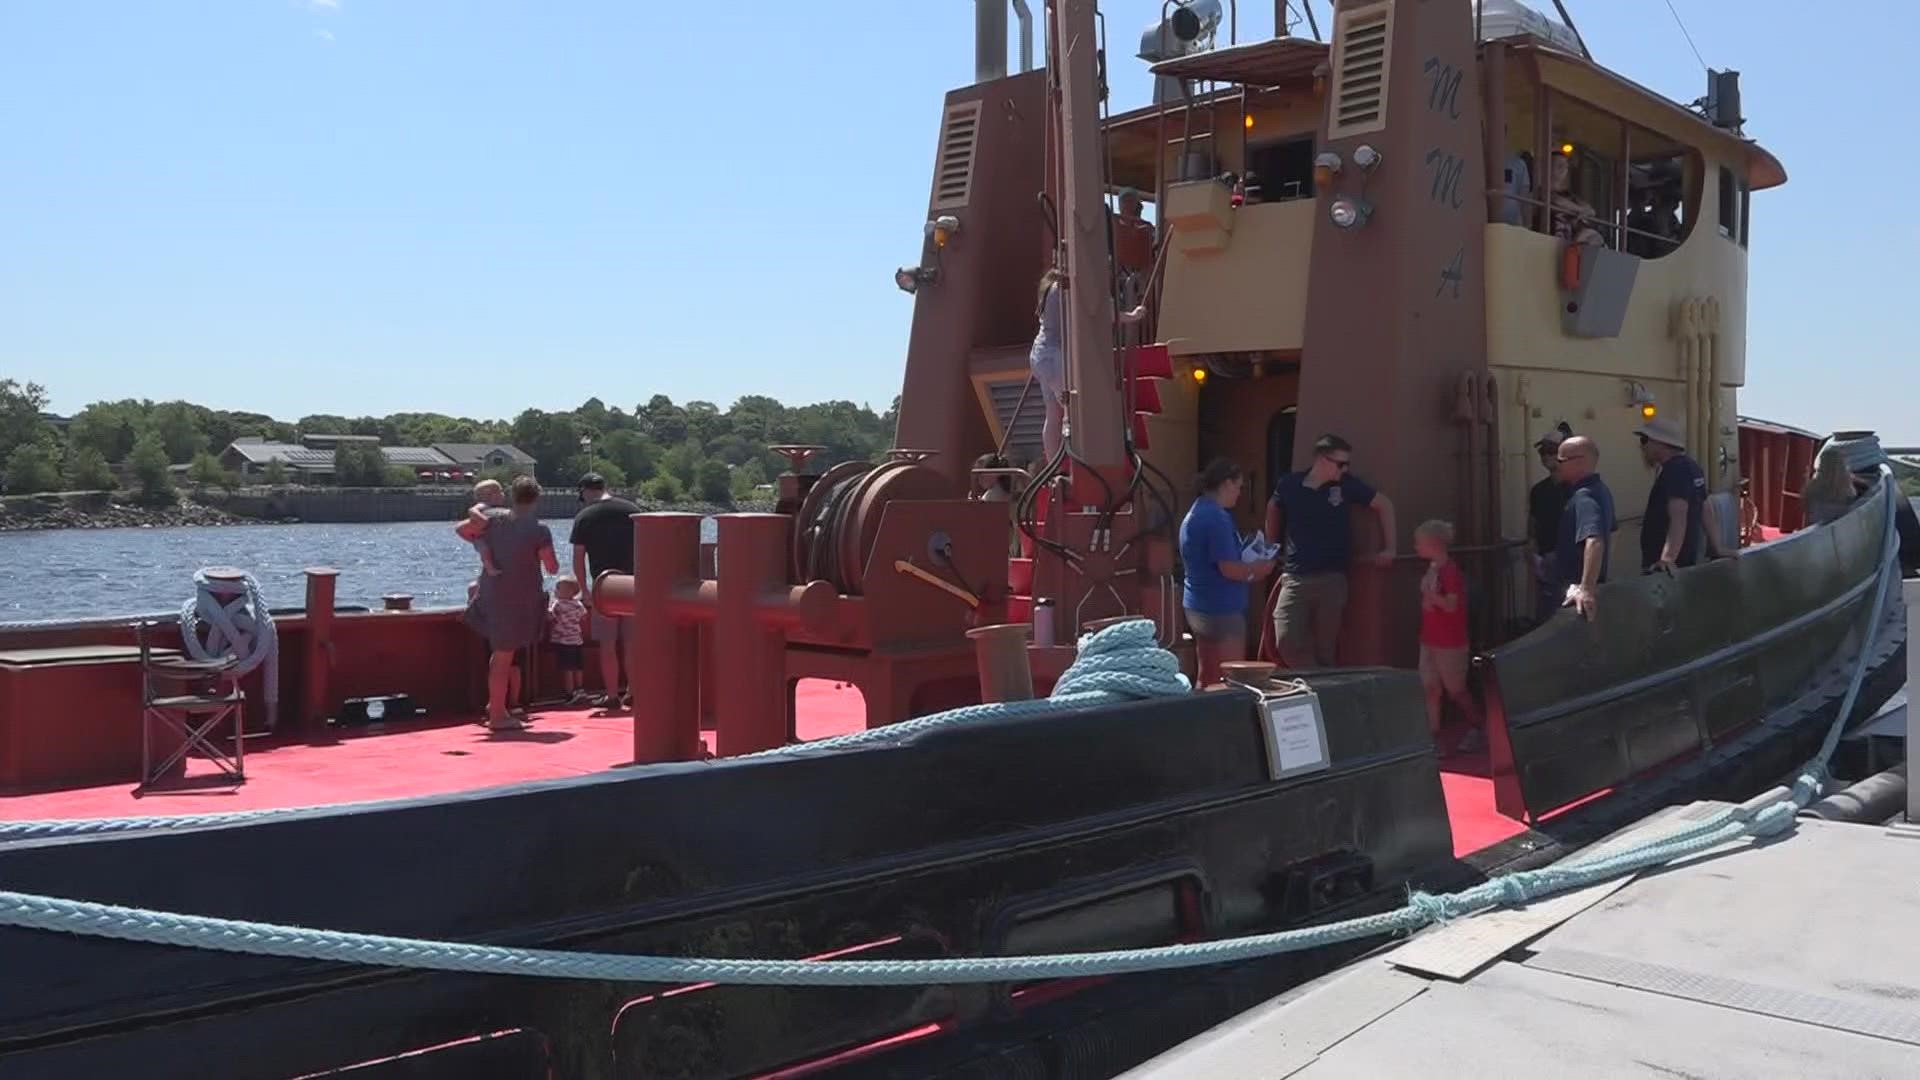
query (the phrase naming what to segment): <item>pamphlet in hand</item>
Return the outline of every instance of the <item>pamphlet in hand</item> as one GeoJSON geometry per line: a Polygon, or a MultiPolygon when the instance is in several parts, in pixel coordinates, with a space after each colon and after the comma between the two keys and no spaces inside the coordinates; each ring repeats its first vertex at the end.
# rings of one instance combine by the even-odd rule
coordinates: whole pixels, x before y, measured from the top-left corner
{"type": "Polygon", "coordinates": [[[1263,530],[1256,532],[1243,543],[1242,562],[1257,562],[1275,559],[1280,555],[1280,545],[1266,540],[1263,530]]]}

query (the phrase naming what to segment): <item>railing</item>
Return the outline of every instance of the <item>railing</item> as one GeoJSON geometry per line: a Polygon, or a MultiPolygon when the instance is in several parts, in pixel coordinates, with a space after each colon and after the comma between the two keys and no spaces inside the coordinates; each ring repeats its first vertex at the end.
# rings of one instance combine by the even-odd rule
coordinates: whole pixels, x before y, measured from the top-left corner
{"type": "MultiPolygon", "coordinates": [[[[1691,229],[1683,225],[1683,236],[1678,239],[1628,226],[1617,220],[1607,220],[1569,210],[1564,203],[1551,203],[1497,188],[1488,188],[1486,194],[1489,199],[1510,200],[1537,211],[1545,210],[1549,224],[1555,214],[1567,216],[1579,224],[1590,225],[1605,236],[1613,236],[1606,244],[1616,250],[1624,250],[1624,236],[1635,236],[1667,245],[1669,250],[1677,249],[1691,234],[1691,229]]],[[[1552,234],[1552,228],[1543,229],[1522,223],[1518,227],[1537,233],[1552,234]]],[[[1491,221],[1497,224],[1508,224],[1504,221],[1491,221]]]]}

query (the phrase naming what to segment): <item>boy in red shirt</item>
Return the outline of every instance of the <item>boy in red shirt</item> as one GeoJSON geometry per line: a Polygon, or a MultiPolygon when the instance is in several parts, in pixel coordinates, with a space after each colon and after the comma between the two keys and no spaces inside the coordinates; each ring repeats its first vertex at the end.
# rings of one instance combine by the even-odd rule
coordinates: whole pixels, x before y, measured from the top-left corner
{"type": "Polygon", "coordinates": [[[1444,698],[1451,698],[1471,727],[1456,749],[1460,753],[1476,752],[1485,746],[1480,713],[1467,687],[1467,672],[1470,658],[1465,577],[1448,552],[1455,531],[1449,522],[1434,520],[1421,524],[1414,532],[1415,552],[1429,564],[1421,583],[1422,601],[1419,666],[1431,731],[1437,740],[1440,733],[1444,698]]]}

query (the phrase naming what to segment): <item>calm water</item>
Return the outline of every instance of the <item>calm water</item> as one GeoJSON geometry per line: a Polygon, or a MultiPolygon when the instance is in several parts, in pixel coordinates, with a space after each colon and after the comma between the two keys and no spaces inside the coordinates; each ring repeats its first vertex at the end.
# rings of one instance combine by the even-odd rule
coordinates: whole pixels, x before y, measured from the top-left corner
{"type": "MultiPolygon", "coordinates": [[[[205,566],[230,565],[252,572],[271,607],[300,607],[305,601],[304,567],[324,564],[339,569],[338,603],[378,607],[384,593],[411,593],[416,607],[464,606],[467,584],[478,574],[477,555],[442,522],[374,524],[316,524],[150,529],[76,530],[0,533],[0,621],[120,616],[176,610],[193,592],[193,572],[205,566]]],[[[572,549],[564,542],[571,522],[550,522],[563,571],[570,563],[572,549]]]]}

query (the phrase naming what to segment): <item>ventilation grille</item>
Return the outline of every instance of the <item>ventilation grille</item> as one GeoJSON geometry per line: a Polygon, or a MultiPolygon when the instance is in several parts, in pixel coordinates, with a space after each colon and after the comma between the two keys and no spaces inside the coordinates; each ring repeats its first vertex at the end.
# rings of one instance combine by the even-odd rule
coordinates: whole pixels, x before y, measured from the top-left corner
{"type": "Polygon", "coordinates": [[[978,100],[949,106],[944,118],[935,175],[933,210],[962,209],[968,202],[974,169],[978,132],[982,103],[978,100]]]}
{"type": "Polygon", "coordinates": [[[1021,377],[987,383],[987,390],[995,412],[999,430],[1005,431],[1012,422],[1012,435],[1007,440],[1007,457],[1018,465],[1037,460],[1042,451],[1045,407],[1042,393],[1037,384],[1028,396],[1016,422],[1013,415],[1028,381],[1023,372],[1021,377]]]}
{"type": "Polygon", "coordinates": [[[1333,98],[1328,137],[1335,138],[1377,131],[1385,126],[1387,83],[1390,58],[1391,19],[1392,5],[1378,5],[1344,13],[1340,19],[1333,73],[1333,98]]]}

